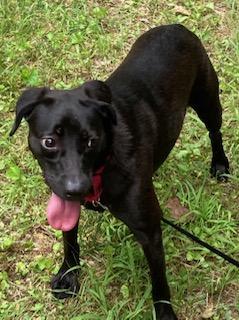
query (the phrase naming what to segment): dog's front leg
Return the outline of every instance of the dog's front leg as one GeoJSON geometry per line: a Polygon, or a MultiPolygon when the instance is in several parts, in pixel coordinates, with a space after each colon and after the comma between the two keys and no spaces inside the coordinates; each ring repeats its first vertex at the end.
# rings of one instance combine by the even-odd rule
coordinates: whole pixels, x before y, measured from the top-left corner
{"type": "Polygon", "coordinates": [[[63,263],[56,276],[53,277],[51,284],[52,291],[55,297],[59,299],[62,299],[70,297],[75,296],[79,290],[78,273],[79,275],[79,245],[77,241],[78,223],[73,229],[67,232],[63,232],[64,250],[64,259],[63,263]]]}
{"type": "Polygon", "coordinates": [[[152,292],[153,298],[156,314],[158,320],[173,320],[177,319],[177,318],[172,308],[170,300],[170,291],[168,285],[166,276],[165,259],[164,250],[162,240],[162,233],[160,223],[158,220],[157,226],[152,226],[144,231],[135,231],[138,240],[142,246],[149,265],[152,282],[152,292]]]}
{"type": "Polygon", "coordinates": [[[170,292],[166,276],[165,259],[162,239],[161,224],[161,219],[162,213],[152,186],[140,194],[131,196],[129,191],[129,197],[131,197],[131,201],[127,200],[124,205],[121,200],[121,207],[119,211],[112,210],[112,213],[116,215],[120,219],[127,224],[136,237],[138,241],[142,246],[149,265],[152,282],[152,292],[157,320],[178,320],[171,305],[170,298],[170,292]]]}

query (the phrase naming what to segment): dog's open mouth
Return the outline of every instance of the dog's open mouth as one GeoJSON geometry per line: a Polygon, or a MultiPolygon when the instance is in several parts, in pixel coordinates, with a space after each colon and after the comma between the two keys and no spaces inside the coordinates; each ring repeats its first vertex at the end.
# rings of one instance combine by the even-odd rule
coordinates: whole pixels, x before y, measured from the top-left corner
{"type": "Polygon", "coordinates": [[[47,210],[47,218],[50,225],[55,229],[61,230],[64,231],[69,231],[74,228],[78,221],[80,216],[81,206],[80,202],[63,200],[63,199],[56,195],[57,194],[52,193],[51,197],[48,203],[47,210]]]}
{"type": "MultiPolygon", "coordinates": [[[[54,193],[52,195],[48,203],[47,210],[47,218],[50,225],[55,229],[65,231],[69,231],[74,228],[77,224],[80,216],[81,206],[80,201],[66,200],[63,199],[54,193]]],[[[92,189],[89,194],[88,194],[81,199],[84,202],[91,202],[99,201],[101,195],[102,189],[102,178],[101,176],[105,166],[101,166],[94,174],[92,178],[92,189]]]]}

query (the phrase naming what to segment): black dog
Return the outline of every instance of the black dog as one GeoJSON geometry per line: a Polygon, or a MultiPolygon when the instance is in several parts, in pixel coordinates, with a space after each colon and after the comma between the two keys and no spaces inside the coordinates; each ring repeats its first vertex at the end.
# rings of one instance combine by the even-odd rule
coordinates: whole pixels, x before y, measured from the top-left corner
{"type": "Polygon", "coordinates": [[[51,90],[47,88],[34,88],[24,91],[17,104],[16,117],[11,136],[16,130],[24,116],[29,124],[29,146],[42,168],[46,182],[54,193],[48,207],[48,220],[53,227],[63,230],[64,246],[64,261],[57,275],[52,282],[52,289],[66,288],[65,292],[54,292],[59,299],[69,296],[66,290],[76,293],[79,289],[76,268],[66,273],[71,268],[79,265],[79,246],[77,242],[77,234],[80,202],[90,206],[91,202],[98,203],[98,210],[103,203],[117,218],[122,220],[132,231],[142,246],[149,264],[152,281],[152,290],[157,319],[166,320],[177,319],[170,303],[170,294],[165,272],[165,263],[160,224],[162,213],[153,187],[152,178],[154,171],[164,162],[175,143],[181,130],[187,106],[191,105],[208,129],[212,147],[211,174],[221,179],[224,173],[228,173],[229,164],[224,152],[220,130],[221,124],[221,109],[217,76],[201,43],[197,37],[181,25],[169,25],[151,29],[139,38],[126,58],[120,66],[105,82],[97,81],[90,81],[73,90],[51,90]]]}

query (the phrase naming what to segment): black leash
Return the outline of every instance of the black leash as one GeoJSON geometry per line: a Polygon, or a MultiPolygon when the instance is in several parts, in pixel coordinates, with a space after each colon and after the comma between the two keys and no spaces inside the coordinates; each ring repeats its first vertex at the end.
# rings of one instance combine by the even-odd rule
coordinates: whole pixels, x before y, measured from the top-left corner
{"type": "Polygon", "coordinates": [[[194,235],[185,230],[179,226],[175,224],[167,219],[163,217],[161,218],[163,222],[169,225],[186,236],[194,241],[210,250],[212,252],[221,257],[233,265],[239,268],[239,261],[238,261],[233,258],[229,256],[217,249],[205,242],[200,239],[194,235]]]}

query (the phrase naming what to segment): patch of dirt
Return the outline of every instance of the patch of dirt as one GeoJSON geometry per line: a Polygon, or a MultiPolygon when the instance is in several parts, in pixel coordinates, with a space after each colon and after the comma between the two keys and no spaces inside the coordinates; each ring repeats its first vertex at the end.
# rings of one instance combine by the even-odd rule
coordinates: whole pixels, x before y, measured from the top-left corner
{"type": "Polygon", "coordinates": [[[42,254],[43,255],[52,252],[52,246],[55,242],[55,238],[53,236],[48,230],[46,227],[42,226],[38,226],[34,228],[32,233],[27,236],[33,241],[34,245],[33,254],[36,255],[42,254]]]}
{"type": "Polygon", "coordinates": [[[187,213],[188,213],[188,208],[182,205],[178,197],[172,197],[174,198],[170,198],[167,203],[166,206],[171,212],[171,216],[175,218],[175,219],[179,219],[179,218],[187,213]]]}

